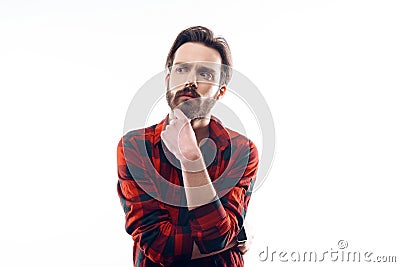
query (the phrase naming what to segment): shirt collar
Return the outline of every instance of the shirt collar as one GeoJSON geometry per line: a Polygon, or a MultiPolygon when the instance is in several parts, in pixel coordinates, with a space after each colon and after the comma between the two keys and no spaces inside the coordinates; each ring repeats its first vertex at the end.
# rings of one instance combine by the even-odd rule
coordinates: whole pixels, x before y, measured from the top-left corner
{"type": "MultiPolygon", "coordinates": [[[[221,149],[228,147],[230,144],[230,140],[231,138],[229,134],[227,129],[223,126],[221,121],[217,118],[215,116],[211,115],[209,127],[209,138],[210,138],[216,142],[217,148],[219,144],[221,149]]],[[[154,133],[154,145],[157,145],[161,140],[161,133],[164,129],[168,121],[168,119],[169,115],[167,115],[161,122],[156,125],[154,133]]]]}

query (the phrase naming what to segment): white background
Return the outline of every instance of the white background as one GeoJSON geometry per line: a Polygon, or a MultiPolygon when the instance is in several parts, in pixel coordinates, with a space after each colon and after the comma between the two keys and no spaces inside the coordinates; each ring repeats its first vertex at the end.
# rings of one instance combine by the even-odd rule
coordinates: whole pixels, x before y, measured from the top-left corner
{"type": "Polygon", "coordinates": [[[232,49],[235,68],[251,79],[264,94],[274,117],[277,141],[274,164],[266,182],[253,196],[248,213],[255,237],[251,251],[245,256],[246,266],[285,266],[291,264],[258,260],[258,254],[268,246],[270,250],[307,251],[336,251],[338,239],[349,241],[349,251],[371,251],[378,255],[396,255],[399,262],[400,221],[398,212],[400,131],[399,121],[400,59],[400,4],[396,1],[229,1],[75,1],[13,1],[1,0],[0,5],[0,108],[1,128],[0,149],[1,161],[0,178],[0,266],[131,266],[131,240],[124,230],[124,215],[117,196],[116,147],[123,130],[125,113],[136,90],[155,74],[162,70],[169,49],[177,34],[186,27],[197,25],[207,26],[227,39],[232,49]]]}

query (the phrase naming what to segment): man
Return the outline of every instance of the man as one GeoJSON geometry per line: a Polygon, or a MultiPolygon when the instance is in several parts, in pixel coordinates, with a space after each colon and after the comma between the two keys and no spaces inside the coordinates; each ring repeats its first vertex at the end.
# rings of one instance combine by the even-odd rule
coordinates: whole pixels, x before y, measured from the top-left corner
{"type": "Polygon", "coordinates": [[[258,154],[254,143],[242,135],[224,127],[218,119],[210,115],[212,107],[225,95],[231,75],[231,56],[229,47],[224,38],[214,36],[211,30],[204,27],[198,26],[186,29],[179,34],[171,48],[166,63],[168,71],[165,79],[167,90],[166,96],[171,112],[159,124],[129,132],[119,142],[117,154],[118,160],[118,192],[126,217],[126,231],[131,235],[134,242],[133,251],[134,266],[243,266],[243,254],[247,249],[238,236],[243,233],[242,228],[256,175],[258,163],[258,154]]]}

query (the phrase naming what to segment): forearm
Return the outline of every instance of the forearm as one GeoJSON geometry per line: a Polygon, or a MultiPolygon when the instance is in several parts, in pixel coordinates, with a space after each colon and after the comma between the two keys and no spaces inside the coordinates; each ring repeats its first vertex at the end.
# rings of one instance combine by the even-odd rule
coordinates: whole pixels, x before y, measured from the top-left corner
{"type": "Polygon", "coordinates": [[[172,223],[169,211],[161,207],[158,201],[147,196],[135,182],[124,178],[125,176],[123,172],[119,172],[120,180],[117,187],[119,196],[125,213],[125,227],[128,234],[131,235],[137,246],[139,246],[145,255],[154,262],[162,264],[168,264],[177,260],[190,260],[192,252],[192,246],[194,242],[191,231],[191,227],[187,225],[182,226],[172,223]]]}
{"type": "Polygon", "coordinates": [[[139,230],[139,232],[131,234],[133,239],[148,258],[157,263],[168,265],[175,261],[185,261],[191,259],[192,247],[194,243],[193,239],[190,233],[189,227],[184,227],[178,226],[169,222],[162,222],[160,223],[156,223],[144,231],[139,230]]]}
{"type": "Polygon", "coordinates": [[[236,246],[237,242],[236,240],[232,240],[226,247],[221,250],[209,253],[203,254],[200,251],[198,247],[195,242],[193,245],[192,259],[194,259],[206,257],[214,255],[220,253],[233,247],[236,246]]]}
{"type": "Polygon", "coordinates": [[[216,196],[216,192],[213,186],[207,170],[203,160],[201,155],[194,161],[181,161],[183,170],[182,172],[183,180],[188,207],[189,210],[192,210],[198,207],[209,203],[214,200],[216,196]]]}
{"type": "Polygon", "coordinates": [[[188,207],[191,214],[191,224],[192,228],[195,232],[195,239],[198,243],[194,245],[192,257],[205,257],[225,250],[232,247],[236,242],[236,235],[235,231],[236,227],[233,227],[237,222],[233,220],[220,201],[218,197],[209,175],[207,169],[201,156],[193,157],[189,160],[181,161],[183,171],[182,172],[183,180],[188,207]]]}

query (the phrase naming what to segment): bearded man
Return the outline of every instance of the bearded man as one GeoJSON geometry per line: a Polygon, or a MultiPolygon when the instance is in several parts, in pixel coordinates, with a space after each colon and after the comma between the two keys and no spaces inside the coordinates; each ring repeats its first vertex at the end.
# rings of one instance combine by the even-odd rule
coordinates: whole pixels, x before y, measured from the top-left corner
{"type": "Polygon", "coordinates": [[[243,266],[243,255],[248,248],[244,235],[244,221],[256,176],[258,164],[258,156],[256,147],[252,141],[240,134],[223,126],[221,122],[211,114],[212,107],[227,93],[227,86],[232,74],[231,52],[225,38],[215,37],[212,31],[202,26],[195,26],[182,31],[177,37],[168,54],[166,64],[167,72],[165,78],[167,102],[171,110],[161,122],[146,128],[130,131],[120,140],[117,151],[118,167],[118,194],[125,213],[126,230],[133,240],[133,261],[135,266],[243,266]]]}

